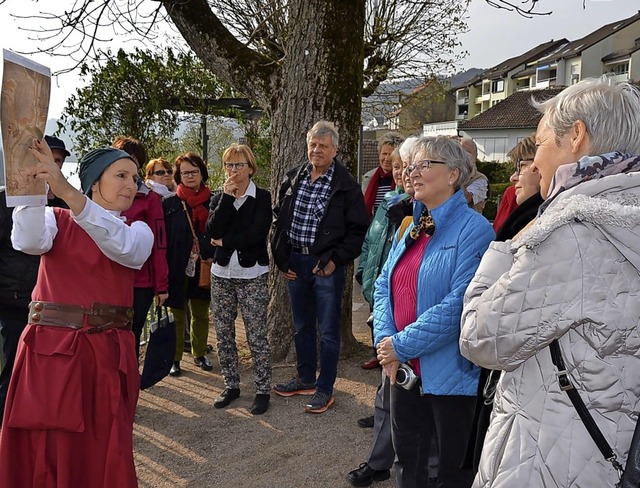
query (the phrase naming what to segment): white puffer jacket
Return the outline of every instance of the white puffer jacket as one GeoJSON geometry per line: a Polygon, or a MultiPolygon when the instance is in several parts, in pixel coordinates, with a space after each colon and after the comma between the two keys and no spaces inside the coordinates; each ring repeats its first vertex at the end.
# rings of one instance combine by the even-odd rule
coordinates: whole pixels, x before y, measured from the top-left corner
{"type": "Polygon", "coordinates": [[[474,487],[512,488],[517,487],[538,488],[564,487],[602,488],[614,486],[619,478],[610,463],[604,460],[565,392],[560,390],[548,346],[553,339],[558,339],[570,378],[620,462],[624,465],[640,406],[640,173],[616,175],[582,183],[560,194],[549,206],[543,215],[514,241],[492,243],[466,292],[460,346],[463,355],[481,367],[503,370],[497,389],[493,411],[474,487]]]}

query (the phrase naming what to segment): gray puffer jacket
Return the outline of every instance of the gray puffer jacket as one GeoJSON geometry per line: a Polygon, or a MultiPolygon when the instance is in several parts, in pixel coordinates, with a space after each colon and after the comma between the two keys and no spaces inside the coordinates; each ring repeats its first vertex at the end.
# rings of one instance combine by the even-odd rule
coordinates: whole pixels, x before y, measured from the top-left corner
{"type": "Polygon", "coordinates": [[[531,488],[573,487],[598,488],[613,487],[618,480],[616,471],[601,455],[565,392],[560,390],[548,346],[552,340],[558,339],[570,378],[620,462],[624,465],[640,406],[640,173],[609,176],[580,184],[559,194],[540,217],[513,241],[492,243],[466,292],[460,346],[463,355],[481,367],[503,370],[496,392],[493,411],[474,487],[510,488],[524,486],[531,488]]]}

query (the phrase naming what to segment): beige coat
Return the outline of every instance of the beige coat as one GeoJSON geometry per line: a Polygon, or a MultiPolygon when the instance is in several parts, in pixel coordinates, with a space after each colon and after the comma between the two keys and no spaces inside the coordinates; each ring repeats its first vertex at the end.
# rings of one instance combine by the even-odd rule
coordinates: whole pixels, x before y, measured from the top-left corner
{"type": "Polygon", "coordinates": [[[602,488],[614,486],[619,478],[609,462],[605,461],[578,416],[566,393],[559,388],[548,345],[557,337],[571,379],[619,460],[624,464],[637,418],[640,390],[640,173],[607,177],[583,183],[560,194],[540,218],[514,241],[492,243],[466,292],[460,346],[463,356],[483,367],[503,370],[498,386],[491,421],[474,487],[512,488],[517,487],[537,488],[566,487],[602,488]]]}

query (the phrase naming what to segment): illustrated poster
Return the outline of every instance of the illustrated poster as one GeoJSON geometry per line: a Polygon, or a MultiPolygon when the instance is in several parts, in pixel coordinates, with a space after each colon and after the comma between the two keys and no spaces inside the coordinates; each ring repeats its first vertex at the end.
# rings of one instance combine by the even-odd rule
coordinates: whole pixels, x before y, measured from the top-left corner
{"type": "Polygon", "coordinates": [[[0,126],[4,158],[3,172],[7,206],[28,205],[45,205],[47,200],[45,181],[34,179],[34,169],[37,162],[36,158],[30,154],[28,148],[34,138],[43,139],[47,119],[51,87],[51,74],[49,68],[7,50],[3,50],[3,71],[0,108],[0,126]]]}

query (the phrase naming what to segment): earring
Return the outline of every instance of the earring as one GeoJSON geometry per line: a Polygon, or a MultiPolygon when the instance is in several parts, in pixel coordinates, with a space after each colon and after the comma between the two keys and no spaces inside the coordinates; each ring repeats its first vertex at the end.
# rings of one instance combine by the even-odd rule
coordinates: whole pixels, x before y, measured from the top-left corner
{"type": "Polygon", "coordinates": [[[450,186],[452,186],[453,184],[450,180],[448,184],[450,186]]]}

